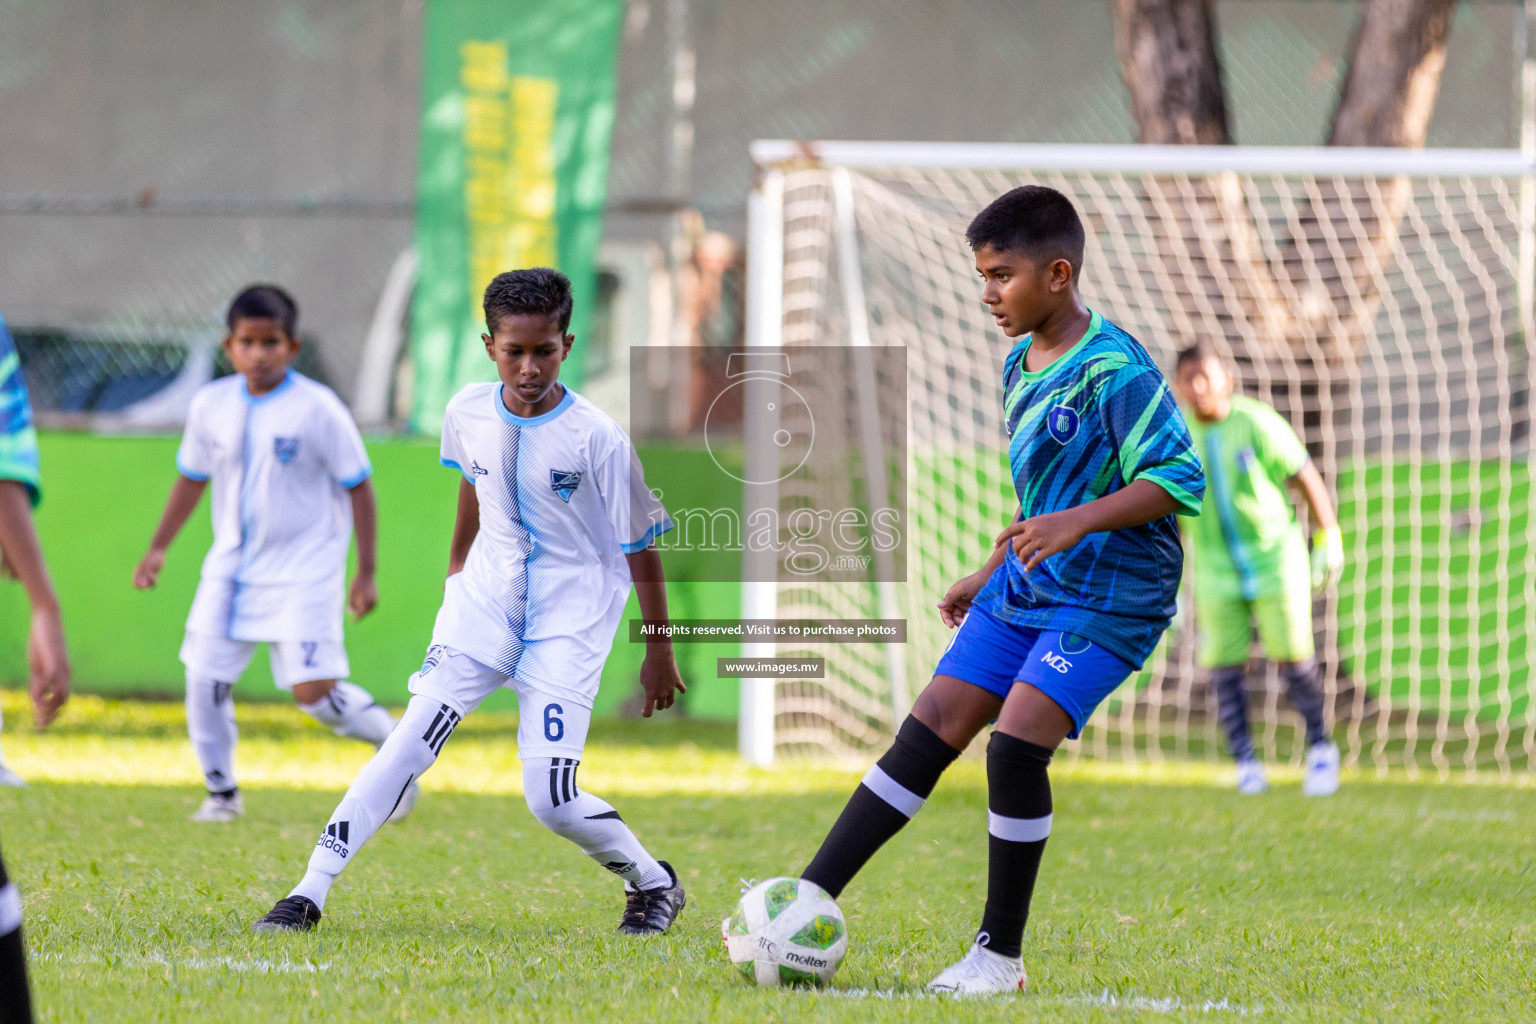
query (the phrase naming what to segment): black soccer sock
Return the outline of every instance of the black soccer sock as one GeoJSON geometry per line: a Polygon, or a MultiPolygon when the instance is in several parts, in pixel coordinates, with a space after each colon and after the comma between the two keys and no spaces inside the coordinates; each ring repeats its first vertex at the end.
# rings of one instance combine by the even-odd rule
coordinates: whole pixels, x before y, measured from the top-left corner
{"type": "Polygon", "coordinates": [[[1249,727],[1247,704],[1244,688],[1244,668],[1239,666],[1214,669],[1210,676],[1210,684],[1216,695],[1220,721],[1227,734],[1230,753],[1239,762],[1255,759],[1254,749],[1249,727]]]}
{"type": "Polygon", "coordinates": [[[1281,674],[1286,683],[1290,700],[1293,706],[1302,716],[1306,724],[1307,744],[1311,745],[1327,741],[1329,737],[1324,720],[1324,696],[1321,690],[1318,666],[1314,658],[1286,668],[1281,674]]]}
{"type": "Polygon", "coordinates": [[[21,903],[19,894],[6,875],[3,860],[0,860],[0,1024],[30,1024],[32,1017],[25,956],[21,928],[21,903]]]}
{"type": "Polygon", "coordinates": [[[944,770],[960,755],[915,717],[908,716],[901,726],[893,745],[864,777],[802,877],[822,887],[835,898],[878,849],[910,820],[925,802],[944,770]]]}
{"type": "Polygon", "coordinates": [[[992,952],[1009,957],[1019,956],[1037,874],[1052,824],[1052,802],[1048,771],[1052,750],[994,730],[987,749],[989,861],[987,901],[977,941],[992,952]]]}

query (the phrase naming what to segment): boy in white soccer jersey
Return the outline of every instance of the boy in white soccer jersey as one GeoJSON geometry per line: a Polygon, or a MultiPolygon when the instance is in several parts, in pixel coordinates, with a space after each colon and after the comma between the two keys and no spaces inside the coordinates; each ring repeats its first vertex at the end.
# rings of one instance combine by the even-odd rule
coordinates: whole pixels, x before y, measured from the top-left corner
{"type": "MultiPolygon", "coordinates": [[[[672,866],[651,856],[609,803],[577,787],[577,775],[601,674],[633,580],[645,623],[666,623],[666,598],[660,558],[651,542],[673,525],[645,482],[633,445],[617,423],[557,380],[570,348],[571,283],[554,269],[530,269],[501,274],[485,289],[486,351],[497,367],[498,382],[467,385],[446,407],[440,461],[462,474],[444,598],[424,664],[410,679],[412,697],[399,726],[350,787],[324,828],[300,883],[252,928],[257,931],[309,930],[319,921],[326,896],[339,873],[386,818],[402,792],[432,766],[459,721],[499,687],[514,688],[519,704],[518,750],[527,805],[539,821],[624,881],[628,901],[618,930],[638,935],[666,932],[686,902],[672,866]]],[[[650,640],[641,670],[645,717],[670,705],[684,689],[669,640],[650,640]]]]}
{"type": "MultiPolygon", "coordinates": [[[[302,711],[340,734],[380,746],[393,728],[393,717],[362,688],[346,680],[349,669],[341,631],[346,564],[354,523],[358,544],[358,569],[345,602],[358,618],[375,608],[376,509],[369,460],[349,411],[330,389],[290,369],[301,345],[295,337],[297,306],[285,291],[269,284],[244,289],[229,307],[224,348],[236,372],[202,387],[193,398],[177,460],[178,476],[148,551],[133,574],[136,588],[154,587],[169,547],[212,479],[214,542],[204,560],[179,659],[186,665],[188,729],[209,793],[193,821],[228,822],[244,812],[233,766],[237,734],[231,691],[251,659],[257,642],[267,642],[275,685],[291,692],[302,711]]],[[[414,791],[401,804],[408,811],[414,791]]]]}

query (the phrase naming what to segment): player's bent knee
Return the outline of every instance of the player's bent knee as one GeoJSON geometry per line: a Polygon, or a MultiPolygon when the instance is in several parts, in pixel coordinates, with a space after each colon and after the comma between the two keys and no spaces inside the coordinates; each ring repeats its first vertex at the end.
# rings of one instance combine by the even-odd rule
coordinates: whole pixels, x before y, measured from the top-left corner
{"type": "Polygon", "coordinates": [[[1002,701],[982,688],[952,677],[936,675],[913,703],[911,715],[941,738],[947,745],[962,751],[986,723],[995,717],[1002,701]]]}
{"type": "Polygon", "coordinates": [[[337,680],[333,679],[301,682],[293,684],[291,692],[296,703],[302,705],[314,704],[323,699],[335,688],[337,680]]]}
{"type": "Polygon", "coordinates": [[[572,758],[528,758],[523,761],[523,777],[525,801],[530,811],[540,823],[553,832],[583,845],[598,838],[602,830],[600,823],[619,817],[611,807],[599,799],[579,790],[576,783],[576,773],[580,762],[572,758]]]}
{"type": "Polygon", "coordinates": [[[530,757],[522,760],[524,796],[529,810],[542,822],[563,820],[571,814],[570,807],[581,794],[577,786],[576,777],[580,761],[571,758],[530,757]]]}
{"type": "Polygon", "coordinates": [[[397,751],[412,760],[422,759],[423,763],[419,771],[423,771],[434,762],[462,718],[461,713],[447,704],[430,697],[414,694],[398,723],[385,740],[381,748],[381,753],[397,751]]]}

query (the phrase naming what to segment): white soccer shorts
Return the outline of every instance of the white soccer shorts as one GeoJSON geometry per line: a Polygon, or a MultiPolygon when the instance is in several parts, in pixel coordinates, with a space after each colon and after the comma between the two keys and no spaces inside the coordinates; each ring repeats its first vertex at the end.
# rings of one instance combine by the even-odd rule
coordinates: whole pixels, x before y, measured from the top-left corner
{"type": "MultiPolygon", "coordinates": [[[[349,664],[344,645],[336,641],[274,641],[267,644],[274,683],[280,690],[290,691],[296,684],[315,681],[347,679],[349,672],[349,664]]],[[[180,652],[180,660],[193,674],[219,682],[236,682],[247,668],[257,646],[257,642],[233,640],[226,637],[188,631],[185,636],[180,652]]]]}
{"type": "Polygon", "coordinates": [[[460,718],[475,710],[490,694],[503,687],[510,687],[516,693],[519,709],[518,758],[557,757],[581,760],[591,721],[591,707],[566,695],[554,694],[526,680],[512,678],[446,645],[434,644],[429,649],[422,668],[409,679],[409,692],[440,702],[460,718]]]}

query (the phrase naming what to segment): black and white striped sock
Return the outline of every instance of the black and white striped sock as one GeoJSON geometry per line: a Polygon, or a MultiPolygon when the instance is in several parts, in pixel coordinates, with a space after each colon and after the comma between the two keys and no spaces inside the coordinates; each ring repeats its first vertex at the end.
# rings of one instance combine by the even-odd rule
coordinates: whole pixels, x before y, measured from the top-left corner
{"type": "Polygon", "coordinates": [[[197,675],[187,670],[185,704],[190,739],[204,774],[206,787],[211,795],[233,795],[237,788],[234,765],[238,734],[232,697],[232,684],[197,675]]]}
{"type": "Polygon", "coordinates": [[[523,760],[524,795],[529,809],[545,827],[576,844],[581,851],[607,870],[623,879],[629,889],[650,889],[672,885],[671,876],[647,850],[614,808],[602,799],[579,788],[576,779],[579,760],[566,757],[534,757],[523,760]]]}
{"type": "Polygon", "coordinates": [[[910,715],[903,723],[893,745],[867,773],[802,876],[837,897],[873,854],[911,819],[923,805],[945,769],[960,755],[927,726],[910,715]]]}
{"type": "Polygon", "coordinates": [[[994,730],[987,749],[989,861],[987,901],[977,941],[993,952],[1010,958],[1019,956],[1036,878],[1052,822],[1052,800],[1047,769],[1053,754],[1049,749],[994,730]]]}
{"type": "Polygon", "coordinates": [[[306,873],[289,895],[302,895],[323,909],[330,886],[356,853],[391,815],[412,782],[418,780],[432,765],[461,720],[461,711],[421,694],[412,697],[399,724],[354,780],[319,836],[306,873]]]}
{"type": "Polygon", "coordinates": [[[330,728],[338,735],[359,739],[378,747],[387,739],[395,724],[392,714],[374,701],[369,692],[348,680],[340,680],[319,702],[298,705],[301,711],[330,728]]]}

